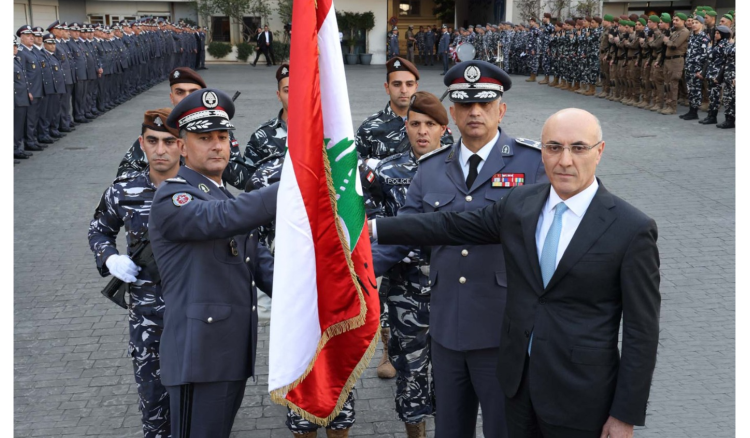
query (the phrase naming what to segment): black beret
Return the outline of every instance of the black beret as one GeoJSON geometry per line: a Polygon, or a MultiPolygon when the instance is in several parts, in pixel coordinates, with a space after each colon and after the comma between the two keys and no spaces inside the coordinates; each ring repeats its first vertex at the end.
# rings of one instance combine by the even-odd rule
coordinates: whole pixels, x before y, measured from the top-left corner
{"type": "Polygon", "coordinates": [[[445,108],[437,97],[431,93],[423,91],[418,91],[412,96],[409,111],[427,115],[436,121],[439,125],[448,125],[449,122],[447,113],[445,108]]]}
{"type": "Polygon", "coordinates": [[[289,65],[287,64],[283,64],[281,65],[280,65],[276,72],[276,76],[277,82],[279,82],[284,78],[288,78],[289,76],[289,65]]]}
{"type": "Polygon", "coordinates": [[[391,72],[402,71],[408,71],[415,75],[416,80],[419,80],[420,78],[418,70],[414,64],[407,60],[403,58],[399,57],[394,57],[386,63],[387,73],[387,77],[391,72]]]}
{"type": "Polygon", "coordinates": [[[170,87],[175,84],[182,83],[191,83],[199,85],[202,88],[206,88],[207,86],[205,82],[199,74],[193,70],[187,67],[177,67],[170,73],[169,78],[170,87]]]}
{"type": "Polygon", "coordinates": [[[505,91],[510,89],[512,84],[511,78],[504,70],[489,62],[478,60],[472,60],[459,63],[451,68],[444,77],[444,83],[448,88],[446,92],[452,102],[489,102],[499,99],[505,91]]]}
{"type": "Polygon", "coordinates": [[[235,109],[234,103],[227,94],[217,89],[204,89],[192,93],[182,100],[171,112],[166,122],[169,127],[178,130],[185,129],[190,132],[207,132],[223,130],[235,130],[234,126],[230,121],[234,115],[235,109]]]}

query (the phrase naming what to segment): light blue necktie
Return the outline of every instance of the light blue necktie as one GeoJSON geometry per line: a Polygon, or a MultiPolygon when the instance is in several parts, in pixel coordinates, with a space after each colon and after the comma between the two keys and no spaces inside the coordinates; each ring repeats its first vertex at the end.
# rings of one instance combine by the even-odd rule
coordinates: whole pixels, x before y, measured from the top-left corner
{"type": "MultiPolygon", "coordinates": [[[[566,204],[561,202],[556,205],[554,218],[546,236],[543,247],[540,262],[542,277],[545,289],[551,279],[556,269],[557,252],[562,229],[562,218],[563,214],[568,208],[566,204]]],[[[533,331],[529,340],[528,353],[530,355],[533,338],[533,331]]]]}

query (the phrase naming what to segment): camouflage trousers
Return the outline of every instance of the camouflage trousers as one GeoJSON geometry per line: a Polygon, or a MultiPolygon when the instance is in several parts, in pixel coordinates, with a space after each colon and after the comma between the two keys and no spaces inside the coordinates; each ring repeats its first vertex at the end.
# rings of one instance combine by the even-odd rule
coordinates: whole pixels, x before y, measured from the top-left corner
{"type": "Polygon", "coordinates": [[[708,80],[709,88],[709,111],[718,111],[721,101],[721,84],[714,83],[714,80],[709,78],[708,80]]]}
{"type": "Polygon", "coordinates": [[[380,312],[380,326],[383,328],[388,328],[389,326],[388,308],[386,300],[387,300],[387,292],[389,287],[390,281],[387,277],[382,277],[381,282],[378,289],[379,296],[380,312]]]}
{"type": "Polygon", "coordinates": [[[537,54],[535,55],[530,55],[527,60],[528,64],[528,69],[531,74],[537,74],[539,66],[539,55],[537,54]]]}
{"type": "MultiPolygon", "coordinates": [[[[351,428],[356,420],[355,415],[353,394],[351,392],[338,416],[331,421],[326,427],[328,429],[339,430],[351,428]]],[[[309,432],[316,431],[320,426],[306,420],[296,413],[288,409],[286,424],[289,430],[296,434],[301,434],[309,432]]]]}
{"type": "Polygon", "coordinates": [[[736,91],[735,87],[732,83],[733,78],[725,77],[724,85],[723,98],[723,103],[725,110],[725,115],[733,117],[735,116],[735,107],[736,91]]]}
{"type": "Polygon", "coordinates": [[[697,108],[701,106],[702,100],[702,96],[703,80],[695,76],[695,73],[686,71],[685,74],[685,81],[687,86],[689,103],[691,108],[697,108]]]}
{"type": "Polygon", "coordinates": [[[506,71],[506,73],[510,71],[511,58],[510,57],[510,48],[508,47],[503,46],[501,49],[503,53],[503,64],[502,68],[506,71]]]}
{"type": "Polygon", "coordinates": [[[599,60],[597,56],[588,56],[586,59],[586,68],[584,72],[585,77],[582,81],[589,84],[596,84],[599,79],[600,71],[599,66],[599,60]]]}
{"type": "Polygon", "coordinates": [[[388,346],[389,357],[397,373],[395,404],[397,413],[401,421],[414,424],[422,422],[426,417],[435,413],[435,399],[430,356],[429,324],[430,304],[430,295],[414,293],[402,285],[391,283],[387,296],[391,337],[388,346]]]}
{"type": "Polygon", "coordinates": [[[542,73],[546,76],[552,74],[551,69],[551,55],[546,53],[542,55],[542,73]]]}
{"type": "Polygon", "coordinates": [[[160,378],[159,345],[163,329],[163,316],[154,306],[131,306],[129,313],[129,325],[130,339],[128,353],[132,357],[135,379],[139,396],[139,408],[141,412],[144,438],[166,438],[171,436],[171,429],[169,411],[169,397],[166,389],[162,384],[160,378]]]}

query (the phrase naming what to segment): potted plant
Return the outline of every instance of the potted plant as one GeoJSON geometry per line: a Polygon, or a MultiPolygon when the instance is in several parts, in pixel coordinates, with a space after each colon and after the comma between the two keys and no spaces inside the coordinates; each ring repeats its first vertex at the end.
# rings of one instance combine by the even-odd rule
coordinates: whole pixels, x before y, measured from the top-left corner
{"type": "Polygon", "coordinates": [[[355,34],[360,14],[343,11],[337,11],[336,13],[337,23],[340,31],[345,35],[349,34],[349,37],[343,39],[342,43],[349,48],[349,53],[344,54],[344,59],[347,64],[356,64],[358,60],[358,56],[355,52],[356,41],[355,34]]]}
{"type": "Polygon", "coordinates": [[[366,49],[365,48],[366,53],[359,54],[361,63],[365,65],[370,65],[372,59],[372,55],[369,51],[369,31],[375,27],[375,17],[373,11],[368,11],[360,14],[359,27],[365,31],[366,49]]]}

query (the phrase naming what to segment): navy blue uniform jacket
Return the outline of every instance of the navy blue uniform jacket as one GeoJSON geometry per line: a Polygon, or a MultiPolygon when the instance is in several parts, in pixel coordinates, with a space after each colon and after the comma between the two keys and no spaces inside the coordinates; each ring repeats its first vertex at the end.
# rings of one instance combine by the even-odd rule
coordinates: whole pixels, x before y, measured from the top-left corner
{"type": "Polygon", "coordinates": [[[208,179],[183,165],[176,178],[163,182],[157,190],[152,204],[149,231],[153,250],[162,279],[162,288],[166,307],[161,345],[161,380],[166,387],[195,382],[240,381],[253,375],[257,338],[256,284],[270,296],[272,289],[273,259],[267,249],[258,243],[257,232],[250,231],[275,219],[277,185],[243,194],[231,199],[208,179]],[[232,253],[232,240],[237,254],[232,253]]]}

